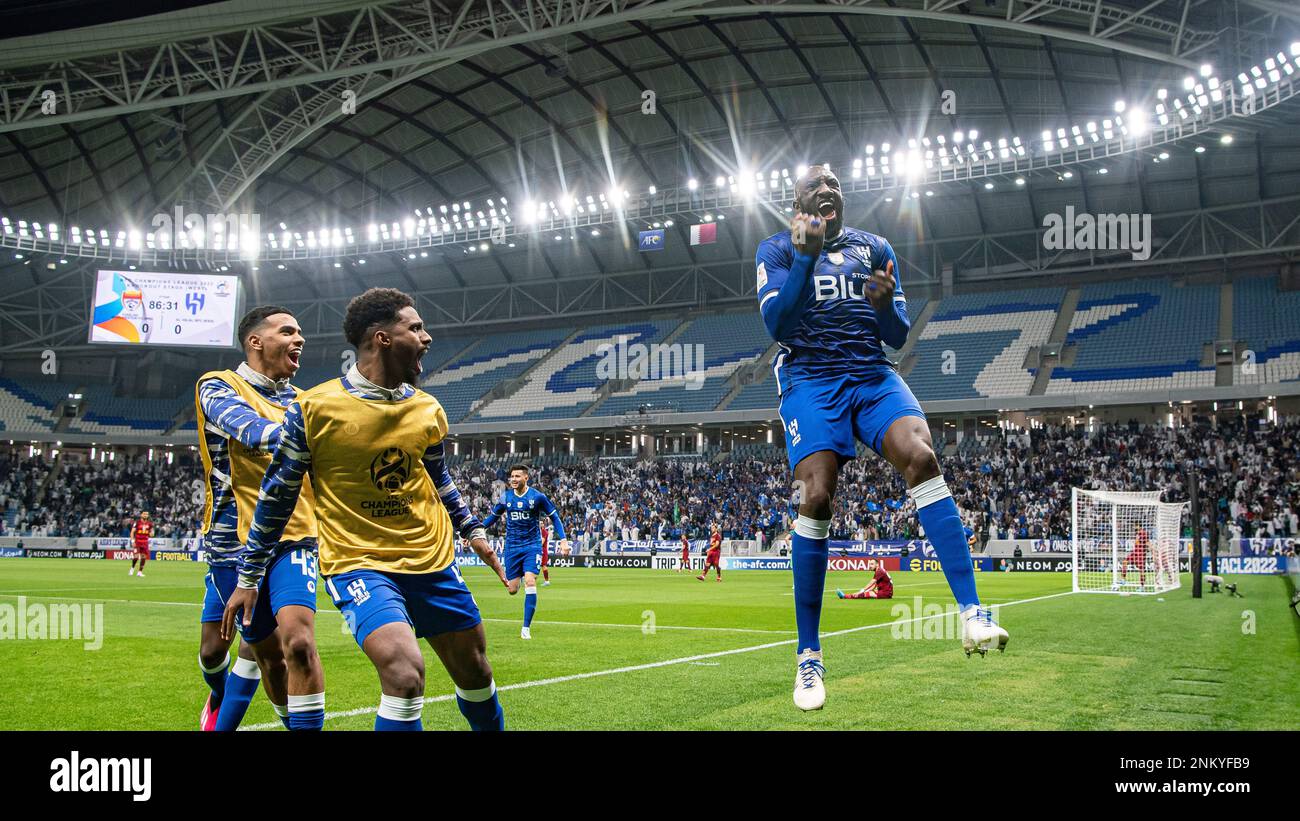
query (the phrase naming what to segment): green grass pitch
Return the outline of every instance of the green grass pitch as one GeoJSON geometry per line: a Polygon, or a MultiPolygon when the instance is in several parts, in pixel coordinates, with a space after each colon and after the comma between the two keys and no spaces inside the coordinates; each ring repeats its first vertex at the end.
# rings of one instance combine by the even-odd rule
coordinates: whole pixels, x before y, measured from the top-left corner
{"type": "MultiPolygon", "coordinates": [[[[1162,597],[1070,595],[1068,573],[981,574],[978,581],[985,604],[1003,605],[998,618],[1012,636],[1006,653],[966,659],[956,638],[925,638],[924,623],[907,624],[913,638],[891,622],[916,615],[913,596],[942,607],[951,601],[941,573],[897,573],[895,601],[838,601],[833,588],[857,589],[868,577],[859,573],[829,573],[823,620],[828,697],[825,710],[804,715],[793,708],[793,609],[790,572],[730,571],[722,584],[668,571],[571,568],[552,571],[553,585],[541,589],[532,642],[519,639],[523,595],[511,597],[481,568],[464,572],[485,617],[489,652],[510,729],[1285,729],[1300,726],[1300,703],[1292,697],[1299,630],[1281,577],[1235,576],[1245,598],[1190,598],[1190,583],[1162,597]]],[[[0,729],[195,730],[205,693],[196,664],[204,565],[151,561],[144,579],[128,577],[125,561],[10,559],[0,561],[0,609],[13,607],[24,594],[29,604],[103,603],[105,636],[100,650],[86,650],[78,640],[0,640],[0,729]]],[[[317,636],[326,677],[326,729],[370,729],[379,694],[376,676],[321,590],[317,636]]],[[[427,645],[428,674],[424,720],[427,729],[467,729],[449,696],[452,686],[427,645]]],[[[279,727],[263,693],[258,692],[244,726],[279,727]]]]}

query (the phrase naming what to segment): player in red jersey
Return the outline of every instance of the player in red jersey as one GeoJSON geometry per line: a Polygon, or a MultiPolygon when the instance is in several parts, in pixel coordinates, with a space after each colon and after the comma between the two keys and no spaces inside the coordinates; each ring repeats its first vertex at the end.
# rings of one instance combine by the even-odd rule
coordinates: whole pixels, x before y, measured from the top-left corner
{"type": "Polygon", "coordinates": [[[892,598],[893,589],[892,578],[883,566],[883,562],[878,562],[874,559],[869,559],[866,567],[870,571],[874,570],[874,576],[871,582],[855,593],[846,594],[837,588],[836,593],[839,599],[887,599],[892,598]]]}
{"type": "Polygon", "coordinates": [[[541,536],[541,542],[542,548],[540,566],[544,581],[541,586],[550,586],[548,565],[549,561],[548,543],[549,539],[549,529],[543,524],[539,523],[539,527],[541,536]]]}
{"type": "Polygon", "coordinates": [[[684,569],[689,572],[690,568],[690,542],[687,534],[684,529],[681,535],[681,542],[682,546],[681,563],[677,571],[679,574],[684,569]]]}
{"type": "Polygon", "coordinates": [[[710,537],[709,548],[706,554],[705,566],[701,575],[695,578],[701,581],[705,581],[710,568],[715,568],[717,575],[717,581],[721,583],[721,569],[720,562],[722,537],[716,525],[714,525],[710,537]]]}
{"type": "Polygon", "coordinates": [[[1122,563],[1121,573],[1126,582],[1130,564],[1136,565],[1140,571],[1140,582],[1145,587],[1145,574],[1149,544],[1149,535],[1144,527],[1139,526],[1135,538],[1135,548],[1127,554],[1122,563]]]}
{"type": "Polygon", "coordinates": [[[132,527],[131,534],[131,539],[133,547],[133,556],[129,575],[137,575],[137,561],[138,563],[138,576],[143,578],[143,569],[149,557],[149,547],[154,525],[151,519],[151,514],[147,511],[143,511],[132,527]]]}

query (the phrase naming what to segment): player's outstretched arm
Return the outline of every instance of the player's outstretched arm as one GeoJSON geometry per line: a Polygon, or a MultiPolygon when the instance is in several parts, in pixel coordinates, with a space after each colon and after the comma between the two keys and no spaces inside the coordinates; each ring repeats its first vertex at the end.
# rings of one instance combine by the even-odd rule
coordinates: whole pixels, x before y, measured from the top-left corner
{"type": "Polygon", "coordinates": [[[881,341],[895,349],[901,349],[905,343],[910,330],[910,320],[907,313],[906,302],[898,272],[897,258],[889,243],[883,241],[880,258],[874,261],[875,268],[868,282],[868,297],[876,314],[881,341]]]}
{"type": "Polygon", "coordinates": [[[493,510],[485,520],[483,520],[482,525],[486,530],[490,530],[500,517],[504,515],[506,508],[504,500],[497,502],[493,510]]]}
{"type": "Polygon", "coordinates": [[[783,242],[783,237],[769,238],[760,244],[756,257],[760,311],[769,334],[777,341],[787,340],[794,331],[811,296],[811,273],[820,254],[826,222],[815,216],[796,214],[791,223],[791,240],[783,242]],[[805,241],[799,244],[793,240],[801,235],[805,241]]]}
{"type": "Polygon", "coordinates": [[[250,448],[273,451],[279,442],[283,426],[261,416],[224,380],[213,378],[201,382],[198,390],[199,402],[208,425],[214,426],[227,436],[250,448]]]}
{"type": "Polygon", "coordinates": [[[540,500],[543,512],[550,520],[555,538],[561,541],[567,540],[566,533],[561,518],[557,509],[547,496],[541,495],[540,500]]]}
{"type": "MultiPolygon", "coordinates": [[[[468,543],[481,560],[498,575],[503,584],[507,584],[504,570],[495,552],[488,542],[484,525],[475,518],[459,492],[445,462],[445,445],[440,441],[428,447],[422,457],[422,461],[456,530],[468,543]]],[[[489,520],[494,521],[499,512],[495,511],[489,520]]],[[[498,508],[504,511],[504,504],[499,504],[498,508]]]]}
{"type": "Polygon", "coordinates": [[[301,406],[295,401],[288,409],[284,418],[281,437],[260,487],[258,499],[249,533],[247,549],[241,558],[239,588],[256,588],[265,572],[266,565],[296,507],[301,490],[303,478],[310,467],[311,455],[307,444],[301,406]]]}

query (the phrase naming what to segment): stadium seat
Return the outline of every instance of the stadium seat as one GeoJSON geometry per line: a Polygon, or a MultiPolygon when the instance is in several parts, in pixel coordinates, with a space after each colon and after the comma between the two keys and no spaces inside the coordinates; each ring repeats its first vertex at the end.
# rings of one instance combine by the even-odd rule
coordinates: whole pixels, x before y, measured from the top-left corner
{"type": "Polygon", "coordinates": [[[1072,366],[1055,368],[1046,391],[1050,394],[1085,392],[1096,393],[1212,387],[1215,383],[1215,367],[1201,365],[1204,345],[1214,341],[1217,332],[1219,287],[1215,285],[1192,285],[1181,287],[1160,280],[1138,285],[1130,281],[1101,283],[1084,286],[1066,339],[1078,348],[1072,366]]]}
{"type": "Polygon", "coordinates": [[[1253,384],[1276,383],[1300,380],[1300,291],[1279,292],[1277,276],[1237,280],[1233,286],[1233,334],[1253,355],[1253,364],[1238,356],[1233,369],[1233,384],[1253,384]]]}
{"type": "Polygon", "coordinates": [[[917,359],[906,379],[918,399],[927,400],[1029,395],[1036,374],[1023,366],[1029,348],[1047,343],[1065,292],[1065,288],[1043,288],[962,295],[945,298],[923,328],[913,351],[917,359]]]}

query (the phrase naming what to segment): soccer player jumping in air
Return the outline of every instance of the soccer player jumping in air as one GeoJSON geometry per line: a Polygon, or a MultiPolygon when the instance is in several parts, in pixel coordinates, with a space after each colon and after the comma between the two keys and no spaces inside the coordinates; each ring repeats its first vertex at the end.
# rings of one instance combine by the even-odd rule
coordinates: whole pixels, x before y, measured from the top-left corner
{"type": "Polygon", "coordinates": [[[248,539],[262,479],[280,442],[285,411],[300,393],[289,381],[297,372],[305,341],[295,317],[285,308],[264,305],[250,310],[239,323],[238,336],[246,357],[236,370],[205,372],[196,383],[196,421],[201,432],[200,453],[206,476],[203,545],[209,566],[201,622],[200,666],[211,691],[200,720],[204,730],[232,731],[237,729],[261,680],[280,720],[291,730],[320,730],[324,714],[324,675],[314,639],[317,574],[317,526],[309,481],[284,529],[265,577],[259,607],[247,611],[237,661],[230,667],[228,651],[235,634],[222,630],[223,613],[239,582],[238,562],[248,539]]]}
{"type": "Polygon", "coordinates": [[[505,585],[504,572],[481,527],[461,498],[444,461],[444,439],[450,425],[438,400],[414,386],[423,370],[420,361],[432,342],[410,296],[394,289],[372,288],[349,302],[343,323],[346,338],[357,350],[357,361],[346,374],[303,393],[286,412],[281,442],[263,480],[248,547],[240,562],[240,581],[226,608],[224,627],[232,623],[238,611],[252,612],[258,599],[257,579],[263,574],[298,497],[305,476],[310,472],[320,530],[320,571],[332,600],[378,674],[382,692],[374,730],[421,730],[426,670],[418,639],[426,638],[453,680],[459,709],[474,730],[504,729],[504,720],[486,651],[486,640],[477,605],[454,563],[454,534],[458,531],[505,585]]]}
{"type": "Polygon", "coordinates": [[[521,463],[511,467],[509,473],[509,489],[504,493],[492,512],[483,522],[483,527],[488,530],[500,519],[504,519],[506,526],[504,557],[507,585],[510,595],[517,594],[522,576],[525,591],[522,639],[531,639],[531,625],[537,606],[536,576],[542,566],[542,538],[540,534],[540,522],[543,517],[548,517],[560,542],[561,554],[567,551],[567,541],[563,525],[557,510],[547,497],[534,488],[529,487],[529,468],[521,463]]]}
{"type": "Polygon", "coordinates": [[[839,180],[826,166],[813,166],[796,181],[791,228],[761,241],[756,255],[758,296],[764,323],[780,349],[773,361],[789,462],[793,471],[799,507],[792,543],[798,649],[794,702],[802,710],[820,709],[826,700],[819,626],[827,563],[827,540],[840,466],[856,454],[855,438],[872,448],[901,473],[963,616],[963,647],[967,653],[1005,647],[1008,635],[979,603],[970,556],[957,507],[943,479],[921,406],[883,353],[883,343],[900,349],[911,330],[894,252],[885,238],[843,225],[843,200],[839,180]]]}

